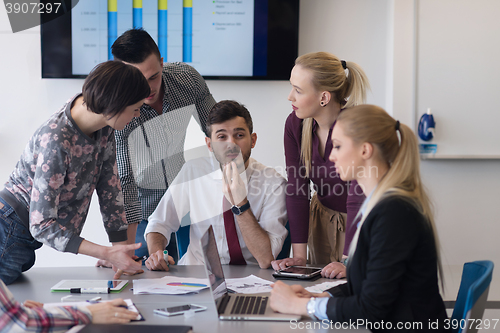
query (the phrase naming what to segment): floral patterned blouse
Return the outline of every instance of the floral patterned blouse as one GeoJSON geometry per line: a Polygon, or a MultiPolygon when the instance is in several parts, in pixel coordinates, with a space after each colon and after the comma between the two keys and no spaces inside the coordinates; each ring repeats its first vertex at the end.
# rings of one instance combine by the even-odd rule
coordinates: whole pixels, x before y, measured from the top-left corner
{"type": "Polygon", "coordinates": [[[38,308],[29,308],[15,300],[12,294],[0,279],[0,332],[7,332],[11,333],[18,332],[65,332],[70,328],[76,325],[90,324],[93,316],[86,306],[55,306],[47,308],[40,307],[38,308]]]}
{"type": "MultiPolygon", "coordinates": [[[[105,228],[111,243],[127,240],[126,232],[127,228],[122,191],[117,171],[114,129],[108,126],[96,131],[91,138],[83,133],[74,122],[70,111],[73,101],[82,94],[79,94],[66,103],[61,110],[53,114],[34,134],[29,141],[20,159],[4,187],[14,196],[19,204],[13,207],[17,212],[20,208],[28,210],[29,221],[23,221],[29,228],[32,235],[36,240],[50,246],[59,251],[77,253],[83,239],[80,235],[89,210],[92,194],[96,189],[105,228]]],[[[18,214],[21,218],[24,214],[18,214]]]]}

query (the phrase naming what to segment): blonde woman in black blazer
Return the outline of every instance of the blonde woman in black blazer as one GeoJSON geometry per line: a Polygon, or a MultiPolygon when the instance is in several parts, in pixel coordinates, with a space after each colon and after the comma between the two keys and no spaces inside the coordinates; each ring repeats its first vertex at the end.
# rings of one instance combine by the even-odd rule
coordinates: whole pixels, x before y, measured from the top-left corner
{"type": "Polygon", "coordinates": [[[445,331],[447,315],[439,292],[438,277],[441,272],[439,244],[429,200],[421,183],[417,140],[410,128],[389,116],[383,109],[372,105],[362,105],[351,108],[340,114],[332,134],[333,148],[330,158],[335,164],[342,180],[357,180],[367,197],[360,210],[360,221],[350,249],[347,270],[347,283],[318,294],[313,294],[298,286],[289,286],[281,282],[276,283],[271,294],[271,308],[280,312],[307,315],[318,320],[326,320],[335,327],[350,327],[362,324],[374,331],[384,330],[429,331],[436,332],[445,331]]]}

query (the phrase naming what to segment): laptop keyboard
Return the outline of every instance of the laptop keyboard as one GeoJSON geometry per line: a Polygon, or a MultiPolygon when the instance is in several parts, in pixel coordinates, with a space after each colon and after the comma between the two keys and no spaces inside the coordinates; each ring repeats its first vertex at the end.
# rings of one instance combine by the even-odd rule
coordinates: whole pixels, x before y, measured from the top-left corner
{"type": "Polygon", "coordinates": [[[268,300],[268,297],[254,296],[230,296],[226,297],[227,301],[223,306],[221,313],[224,313],[225,308],[229,302],[229,297],[236,297],[235,301],[231,310],[231,314],[237,314],[235,315],[246,314],[264,314],[265,312],[268,300]]]}

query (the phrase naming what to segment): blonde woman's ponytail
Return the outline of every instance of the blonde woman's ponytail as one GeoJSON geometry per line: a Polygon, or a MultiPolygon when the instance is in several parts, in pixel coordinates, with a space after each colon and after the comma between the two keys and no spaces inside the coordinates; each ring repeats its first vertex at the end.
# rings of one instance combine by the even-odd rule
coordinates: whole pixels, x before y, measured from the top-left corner
{"type": "Polygon", "coordinates": [[[347,88],[346,93],[344,98],[347,99],[345,106],[347,108],[358,105],[366,103],[366,96],[367,92],[370,88],[369,82],[367,77],[365,73],[361,67],[357,64],[353,62],[346,61],[347,75],[347,88]]]}

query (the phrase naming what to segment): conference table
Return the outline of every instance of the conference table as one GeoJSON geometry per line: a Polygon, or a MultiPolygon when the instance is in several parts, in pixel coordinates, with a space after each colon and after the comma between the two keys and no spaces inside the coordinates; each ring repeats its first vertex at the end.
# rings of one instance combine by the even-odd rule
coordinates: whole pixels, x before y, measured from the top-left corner
{"type": "MultiPolygon", "coordinates": [[[[221,321],[217,319],[217,314],[210,290],[206,289],[197,294],[181,295],[134,295],[132,289],[134,279],[155,279],[170,275],[182,277],[206,278],[204,266],[176,266],[171,266],[170,272],[152,271],[145,269],[144,273],[133,276],[123,275],[120,279],[129,281],[128,285],[119,293],[100,294],[103,300],[121,298],[132,300],[145,319],[145,321],[132,322],[131,325],[188,325],[193,327],[193,332],[237,332],[241,333],[252,332],[264,333],[269,332],[286,332],[297,329],[303,331],[325,332],[336,328],[332,324],[325,322],[314,322],[305,317],[298,323],[283,322],[245,321],[221,321]],[[182,305],[192,303],[208,307],[206,311],[198,312],[191,316],[184,315],[169,317],[154,314],[153,309],[169,306],[182,305]]],[[[59,292],[51,292],[51,287],[61,280],[84,280],[88,279],[107,280],[112,278],[113,272],[109,268],[88,267],[46,268],[35,267],[24,273],[21,278],[8,287],[19,302],[29,299],[45,303],[51,303],[60,302],[62,297],[68,294],[59,292]]],[[[462,269],[460,265],[444,266],[445,289],[443,295],[448,308],[452,308],[459,288],[462,269]]],[[[254,265],[241,266],[223,265],[225,278],[239,278],[254,275],[270,281],[277,281],[272,277],[273,269],[262,269],[254,265]]],[[[494,276],[490,291],[489,302],[490,308],[496,308],[496,304],[500,303],[500,286],[499,279],[494,276]]],[[[305,287],[327,282],[332,280],[321,278],[314,281],[282,280],[288,284],[299,284],[305,287]]],[[[97,295],[79,295],[83,300],[92,298],[97,295]]],[[[364,327],[356,330],[368,332],[364,327]]],[[[353,330],[346,328],[339,330],[346,331],[353,330]]]]}
{"type": "MultiPolygon", "coordinates": [[[[139,311],[144,316],[145,321],[132,322],[131,325],[188,325],[193,327],[193,332],[214,333],[218,332],[227,333],[255,333],[288,332],[295,328],[301,331],[307,331],[307,325],[314,325],[313,321],[305,318],[295,327],[293,323],[287,322],[243,321],[219,321],[211,293],[209,289],[202,290],[199,294],[177,295],[134,295],[132,289],[134,279],[155,279],[170,275],[182,277],[206,278],[204,266],[183,266],[173,265],[168,272],[144,270],[144,273],[132,276],[122,275],[121,280],[129,280],[129,284],[120,293],[102,294],[89,294],[80,296],[83,300],[101,296],[103,300],[120,298],[132,300],[139,311]],[[192,303],[208,307],[206,311],[197,312],[191,317],[182,315],[169,317],[154,314],[154,309],[170,306],[182,305],[192,303]]],[[[69,293],[51,292],[51,287],[61,280],[83,280],[88,279],[105,280],[112,279],[113,273],[112,269],[93,267],[43,268],[35,267],[24,273],[21,278],[8,287],[19,302],[29,299],[45,303],[61,302],[61,298],[69,293]]],[[[255,265],[238,266],[230,265],[223,265],[225,278],[236,278],[245,277],[251,274],[270,281],[277,281],[272,277],[273,269],[261,269],[255,265]]],[[[322,278],[312,281],[284,280],[288,284],[300,284],[305,287],[332,280],[322,278]]],[[[329,327],[319,327],[320,322],[316,322],[316,328],[314,332],[329,332],[329,327]]],[[[360,329],[361,332],[369,332],[365,329],[360,329]]]]}

